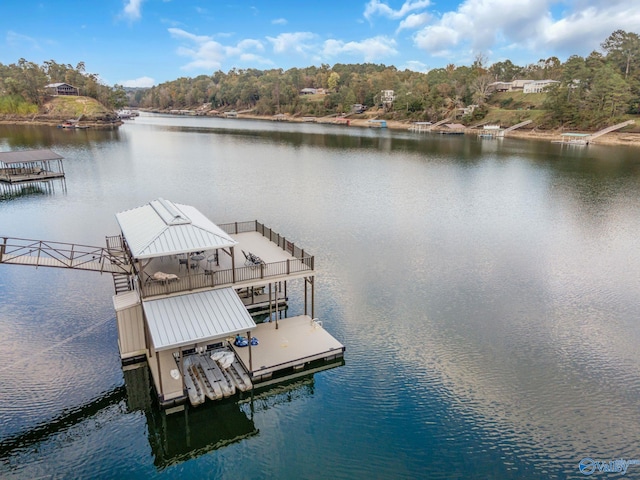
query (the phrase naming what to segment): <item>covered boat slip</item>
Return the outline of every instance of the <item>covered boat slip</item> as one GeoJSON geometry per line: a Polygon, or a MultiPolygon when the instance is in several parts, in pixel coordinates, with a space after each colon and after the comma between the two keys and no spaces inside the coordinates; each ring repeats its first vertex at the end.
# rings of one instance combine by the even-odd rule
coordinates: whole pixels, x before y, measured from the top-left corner
{"type": "Polygon", "coordinates": [[[0,182],[12,184],[16,183],[35,182],[64,177],[64,171],[62,161],[63,157],[49,150],[24,150],[26,151],[0,152],[0,182]]]}
{"type": "Polygon", "coordinates": [[[183,357],[183,352],[197,353],[207,351],[224,343],[226,338],[232,338],[237,334],[245,334],[255,328],[255,323],[233,288],[224,288],[195,293],[149,300],[142,303],[146,325],[150,353],[149,362],[157,390],[162,402],[183,397],[185,390],[194,389],[193,380],[202,372],[203,380],[208,379],[208,368],[214,369],[214,365],[206,365],[202,371],[198,371],[196,362],[186,361],[183,357]]]}
{"type": "Polygon", "coordinates": [[[160,198],[140,207],[118,213],[116,217],[122,232],[122,243],[132,269],[132,286],[138,294],[137,298],[129,292],[119,292],[114,299],[118,323],[121,358],[125,360],[138,358],[141,351],[145,352],[161,405],[167,407],[189,400],[193,405],[199,405],[207,398],[214,400],[253,388],[253,381],[269,380],[274,373],[289,370],[299,371],[311,362],[343,357],[344,347],[322,328],[321,322],[312,320],[314,316],[314,258],[292,242],[256,221],[230,223],[217,226],[194,207],[174,203],[160,198]],[[271,315],[287,302],[287,280],[296,278],[304,281],[304,315],[257,326],[247,309],[258,307],[271,315]],[[237,334],[249,337],[257,336],[259,344],[237,349],[231,345],[237,334]]]}
{"type": "Polygon", "coordinates": [[[252,382],[270,378],[274,372],[303,367],[308,363],[317,360],[331,360],[343,356],[344,346],[323,329],[321,322],[304,315],[256,325],[237,294],[231,287],[145,301],[142,305],[146,322],[146,329],[151,345],[149,363],[161,403],[168,404],[184,400],[185,390],[192,404],[197,405],[207,399],[216,400],[252,388],[252,382]],[[236,334],[255,336],[258,340],[258,345],[243,347],[230,346],[236,334]],[[230,352],[229,345],[235,355],[224,358],[224,351],[230,352]],[[228,366],[223,364],[228,357],[228,366]]]}

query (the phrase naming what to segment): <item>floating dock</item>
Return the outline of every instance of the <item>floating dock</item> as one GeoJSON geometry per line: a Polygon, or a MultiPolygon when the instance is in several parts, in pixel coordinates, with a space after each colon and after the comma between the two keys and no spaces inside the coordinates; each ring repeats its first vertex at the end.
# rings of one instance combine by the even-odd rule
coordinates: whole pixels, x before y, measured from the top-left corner
{"type": "Polygon", "coordinates": [[[118,344],[123,365],[147,361],[160,406],[170,408],[189,401],[195,406],[252,389],[254,384],[269,381],[311,368],[322,368],[317,362],[333,362],[344,357],[345,347],[324,329],[322,321],[315,317],[315,258],[290,240],[256,221],[228,223],[218,226],[193,207],[159,199],[139,207],[116,214],[122,235],[106,237],[106,248],[46,241],[0,237],[0,263],[90,270],[113,275],[116,294],[113,299],[118,331],[118,344]],[[294,280],[303,286],[303,315],[283,319],[290,293],[289,282],[294,280]],[[265,313],[270,321],[257,324],[249,311],[265,313]],[[234,345],[234,338],[256,339],[256,343],[242,347],[234,345]]]}
{"type": "Polygon", "coordinates": [[[49,150],[26,150],[24,151],[0,152],[0,182],[8,184],[14,184],[37,183],[49,180],[63,178],[65,177],[62,161],[63,157],[49,150]]]}

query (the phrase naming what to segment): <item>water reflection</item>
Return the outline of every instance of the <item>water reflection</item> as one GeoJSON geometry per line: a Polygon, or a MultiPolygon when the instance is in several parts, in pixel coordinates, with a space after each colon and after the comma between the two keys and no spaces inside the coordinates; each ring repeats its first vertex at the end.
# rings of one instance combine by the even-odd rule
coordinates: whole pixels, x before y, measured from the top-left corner
{"type": "Polygon", "coordinates": [[[3,150],[35,149],[40,148],[57,147],[84,147],[89,143],[96,143],[116,141],[120,138],[120,129],[62,129],[51,126],[39,125],[0,125],[0,140],[6,141],[6,146],[3,150]]]}
{"type": "MultiPolygon", "coordinates": [[[[184,474],[237,477],[233,467],[250,456],[262,471],[285,478],[313,477],[312,471],[325,478],[517,478],[578,477],[577,463],[586,453],[603,459],[639,456],[638,401],[640,262],[637,233],[640,229],[640,163],[635,149],[592,145],[582,149],[509,138],[497,141],[322,126],[247,122],[142,117],[122,127],[118,141],[66,148],[68,195],[22,197],[0,205],[0,223],[14,236],[102,244],[104,234],[114,233],[113,213],[161,196],[200,206],[206,215],[219,222],[259,218],[291,236],[316,255],[318,268],[317,308],[330,331],[347,346],[348,365],[292,390],[239,402],[229,417],[237,419],[224,437],[200,430],[199,411],[177,420],[150,419],[149,395],[128,390],[127,400],[107,408],[96,419],[79,423],[69,447],[62,440],[33,443],[33,453],[1,459],[30,465],[27,477],[38,477],[41,464],[59,465],[77,450],[90,460],[83,471],[114,478],[120,473],[150,477],[170,477],[184,474]],[[246,441],[228,440],[251,433],[246,441]]],[[[2,346],[0,364],[15,365],[25,343],[47,353],[41,369],[40,357],[19,371],[0,369],[3,390],[0,429],[8,434],[55,416],[62,401],[80,404],[121,382],[112,307],[104,292],[113,287],[105,280],[98,290],[91,281],[6,265],[0,273],[2,346]],[[72,348],[50,349],[51,337],[63,338],[92,325],[97,317],[105,326],[72,348]],[[47,392],[62,385],[64,394],[47,403],[47,392]],[[80,392],[68,379],[68,372],[91,393],[80,392]],[[37,394],[23,399],[26,388],[37,394]],[[78,311],[70,317],[69,304],[78,311]]],[[[0,149],[9,145],[0,125],[0,149]]]]}
{"type": "MultiPolygon", "coordinates": [[[[196,408],[185,405],[184,410],[171,413],[159,409],[155,403],[149,371],[146,364],[126,369],[124,373],[125,384],[116,388],[85,404],[76,406],[59,414],[53,418],[19,433],[5,437],[0,442],[0,472],[17,474],[28,472],[33,476],[33,466],[21,465],[22,459],[41,449],[50,451],[49,445],[77,437],[77,431],[86,435],[117,412],[121,411],[120,415],[130,415],[141,412],[146,420],[147,438],[154,464],[159,472],[169,467],[201,456],[260,434],[254,422],[254,414],[268,410],[282,404],[287,404],[314,396],[314,372],[345,364],[340,360],[323,366],[312,371],[302,372],[294,378],[263,387],[258,387],[238,398],[206,403],[196,408]]],[[[50,459],[51,467],[55,469],[59,460],[50,459]]],[[[121,448],[130,447],[127,439],[121,448]]],[[[114,466],[104,465],[108,472],[114,466]]]]}
{"type": "MultiPolygon", "coordinates": [[[[314,395],[314,374],[308,371],[263,387],[259,385],[251,391],[240,394],[240,398],[205,403],[195,408],[187,404],[182,411],[170,413],[157,407],[152,400],[150,373],[146,366],[136,368],[130,369],[124,371],[127,394],[127,406],[130,411],[142,410],[147,420],[149,442],[156,467],[162,470],[172,465],[192,459],[259,434],[253,419],[256,412],[263,411],[283,403],[288,403],[314,395]]],[[[322,365],[321,370],[343,365],[343,359],[338,361],[322,365]]]]}
{"type": "Polygon", "coordinates": [[[42,181],[36,182],[31,182],[24,184],[8,184],[0,181],[0,201],[6,200],[10,200],[33,195],[52,195],[56,193],[56,187],[61,193],[66,193],[66,182],[64,178],[59,180],[42,181]]]}

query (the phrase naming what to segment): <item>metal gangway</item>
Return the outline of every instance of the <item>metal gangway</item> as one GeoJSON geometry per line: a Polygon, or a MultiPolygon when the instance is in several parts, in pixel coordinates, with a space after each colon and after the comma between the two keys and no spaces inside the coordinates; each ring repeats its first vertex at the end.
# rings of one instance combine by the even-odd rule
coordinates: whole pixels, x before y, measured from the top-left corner
{"type": "Polygon", "coordinates": [[[39,267],[52,267],[76,269],[121,275],[131,275],[132,269],[124,249],[123,243],[114,241],[112,237],[107,237],[107,247],[100,247],[40,240],[5,237],[0,237],[0,264],[29,265],[39,267]]]}
{"type": "Polygon", "coordinates": [[[498,131],[497,134],[498,137],[503,137],[508,133],[519,128],[527,125],[533,122],[531,121],[533,120],[526,120],[510,127],[502,131],[498,131]]]}
{"type": "Polygon", "coordinates": [[[451,119],[450,117],[445,119],[444,119],[435,123],[430,126],[427,130],[428,131],[432,130],[434,128],[444,124],[452,120],[451,119]]]}
{"type": "Polygon", "coordinates": [[[608,127],[588,136],[585,141],[589,143],[594,139],[611,132],[623,128],[636,122],[633,120],[627,120],[627,121],[608,127]]]}

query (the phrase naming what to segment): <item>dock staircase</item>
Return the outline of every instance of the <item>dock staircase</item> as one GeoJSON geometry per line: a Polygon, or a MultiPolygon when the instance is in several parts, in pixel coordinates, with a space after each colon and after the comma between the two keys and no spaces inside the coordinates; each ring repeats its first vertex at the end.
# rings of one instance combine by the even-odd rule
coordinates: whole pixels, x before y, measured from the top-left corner
{"type": "MultiPolygon", "coordinates": [[[[125,242],[122,236],[107,236],[106,238],[107,250],[113,259],[124,265],[129,263],[126,253],[125,242]]],[[[132,279],[130,274],[121,272],[113,272],[112,275],[114,283],[115,293],[118,294],[134,290],[133,289],[132,279]]]]}

